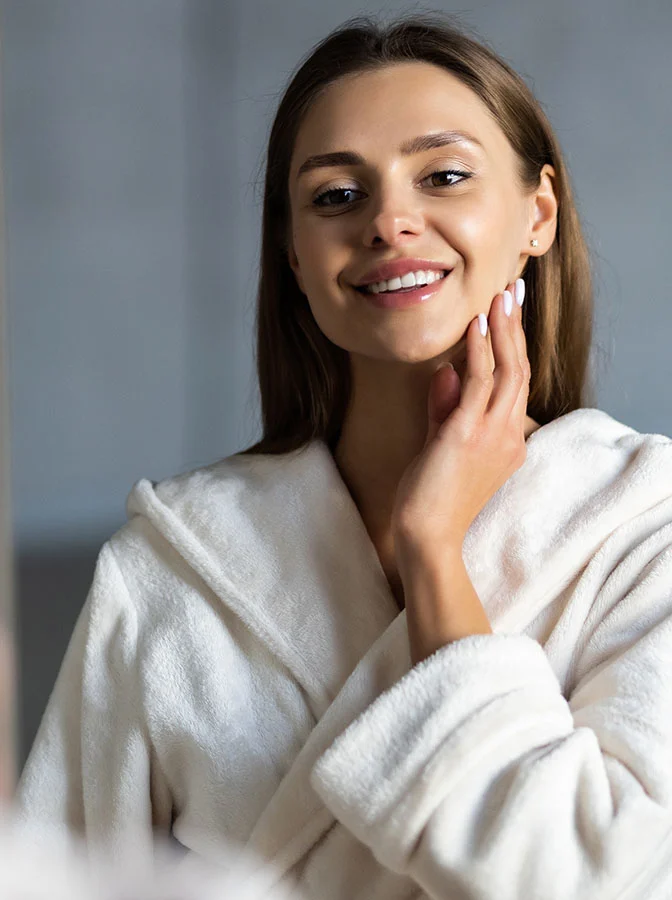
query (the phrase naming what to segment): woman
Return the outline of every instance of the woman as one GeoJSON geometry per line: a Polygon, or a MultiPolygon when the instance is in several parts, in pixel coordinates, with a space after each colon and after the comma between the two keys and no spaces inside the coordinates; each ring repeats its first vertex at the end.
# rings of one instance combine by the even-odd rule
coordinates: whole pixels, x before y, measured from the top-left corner
{"type": "Polygon", "coordinates": [[[264,435],[254,448],[157,484],[141,478],[127,498],[129,522],[101,548],[94,580],[22,779],[17,802],[22,818],[65,825],[114,850],[130,838],[149,849],[152,830],[170,833],[190,851],[217,860],[220,841],[233,838],[274,866],[276,875],[315,899],[663,897],[672,849],[672,441],[664,435],[643,435],[589,405],[586,375],[592,329],[589,263],[560,150],[543,112],[521,79],[491,51],[437,15],[408,16],[386,27],[358,18],[327,37],[298,68],[279,105],[268,145],[257,341],[264,435]]]}

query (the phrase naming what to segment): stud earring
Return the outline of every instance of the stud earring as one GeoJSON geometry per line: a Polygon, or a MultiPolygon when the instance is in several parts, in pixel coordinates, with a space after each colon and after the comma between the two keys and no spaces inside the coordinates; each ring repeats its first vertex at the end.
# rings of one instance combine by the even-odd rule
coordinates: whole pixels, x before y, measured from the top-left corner
{"type": "Polygon", "coordinates": [[[530,242],[532,247],[537,247],[538,245],[538,240],[536,239],[532,239],[530,242]]]}

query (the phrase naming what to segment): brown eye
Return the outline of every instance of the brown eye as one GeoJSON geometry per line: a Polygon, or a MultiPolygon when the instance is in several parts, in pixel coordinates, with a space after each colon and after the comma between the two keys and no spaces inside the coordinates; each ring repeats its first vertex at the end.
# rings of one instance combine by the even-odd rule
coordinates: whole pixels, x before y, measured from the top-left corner
{"type": "MultiPolygon", "coordinates": [[[[352,201],[348,202],[341,198],[345,195],[355,195],[361,193],[355,189],[335,187],[322,192],[312,201],[312,205],[318,208],[337,208],[352,205],[352,201]]],[[[457,180],[451,181],[450,183],[434,184],[433,187],[451,187],[471,177],[471,173],[458,170],[451,169],[449,170],[438,170],[432,173],[424,179],[424,181],[439,176],[448,176],[457,180]]]]}
{"type": "Polygon", "coordinates": [[[434,187],[441,187],[445,186],[449,187],[471,177],[470,173],[458,170],[454,170],[438,170],[430,174],[427,178],[434,178],[437,176],[441,176],[445,175],[450,176],[456,176],[461,180],[446,184],[435,184],[434,187]]]}
{"type": "Polygon", "coordinates": [[[323,198],[331,197],[346,194],[354,194],[358,193],[355,189],[347,188],[333,188],[320,193],[313,201],[313,205],[319,207],[327,207],[332,208],[336,206],[344,205],[343,203],[333,202],[328,203],[324,202],[323,198]]]}

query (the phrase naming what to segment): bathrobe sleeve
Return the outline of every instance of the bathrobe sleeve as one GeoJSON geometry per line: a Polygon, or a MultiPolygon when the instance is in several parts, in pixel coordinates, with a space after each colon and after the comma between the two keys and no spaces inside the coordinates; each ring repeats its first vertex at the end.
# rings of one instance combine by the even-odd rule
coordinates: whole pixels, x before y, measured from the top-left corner
{"type": "Polygon", "coordinates": [[[150,854],[153,828],[169,828],[171,807],[151,765],[151,750],[144,725],[136,659],[138,620],[111,544],[106,542],[99,553],[90,590],[80,614],[16,792],[15,807],[17,822],[31,830],[45,830],[54,835],[84,837],[88,843],[105,842],[111,857],[132,845],[133,853],[150,854]]]}
{"type": "Polygon", "coordinates": [[[338,820],[371,850],[378,861],[392,871],[409,876],[434,900],[584,900],[659,900],[672,897],[672,536],[652,560],[639,545],[619,568],[614,562],[588,613],[594,623],[580,644],[562,649],[574,662],[567,698],[540,643],[523,634],[472,635],[445,646],[415,666],[364,710],[319,758],[311,773],[311,784],[338,820]]]}

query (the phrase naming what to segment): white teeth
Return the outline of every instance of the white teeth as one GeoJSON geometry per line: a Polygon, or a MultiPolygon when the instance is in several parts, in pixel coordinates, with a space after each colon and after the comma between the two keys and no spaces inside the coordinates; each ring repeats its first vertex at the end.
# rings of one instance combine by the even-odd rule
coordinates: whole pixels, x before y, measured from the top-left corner
{"type": "Polygon", "coordinates": [[[396,277],[389,280],[367,285],[364,290],[371,293],[392,292],[404,288],[420,285],[431,284],[435,281],[446,276],[443,271],[426,270],[428,271],[419,270],[419,271],[406,274],[400,277],[396,277]]]}

